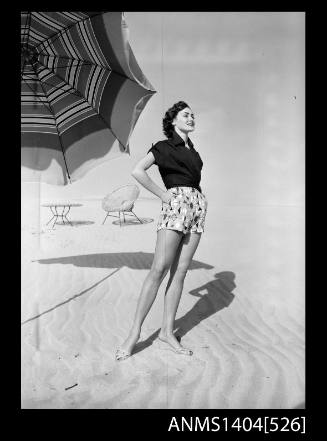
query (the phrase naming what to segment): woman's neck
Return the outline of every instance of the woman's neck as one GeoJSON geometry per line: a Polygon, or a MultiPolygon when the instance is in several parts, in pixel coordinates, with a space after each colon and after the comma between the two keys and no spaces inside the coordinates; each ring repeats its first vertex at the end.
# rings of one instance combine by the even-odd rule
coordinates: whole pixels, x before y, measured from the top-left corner
{"type": "Polygon", "coordinates": [[[188,142],[188,134],[183,132],[177,128],[175,126],[175,130],[178,135],[184,140],[185,144],[189,143],[188,142]]]}

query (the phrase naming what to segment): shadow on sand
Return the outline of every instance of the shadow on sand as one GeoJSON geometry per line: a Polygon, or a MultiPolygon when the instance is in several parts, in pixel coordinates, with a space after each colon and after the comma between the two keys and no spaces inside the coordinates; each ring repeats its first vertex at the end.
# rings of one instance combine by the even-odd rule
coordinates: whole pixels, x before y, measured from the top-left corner
{"type": "MultiPolygon", "coordinates": [[[[179,340],[203,320],[230,305],[234,298],[234,294],[232,292],[236,286],[235,281],[235,272],[227,271],[214,274],[214,279],[201,286],[190,291],[189,294],[199,298],[191,310],[175,321],[174,331],[176,336],[179,340]],[[208,292],[205,294],[200,294],[204,290],[208,292]]],[[[23,324],[55,309],[91,291],[109,277],[124,267],[128,267],[134,269],[150,269],[153,261],[154,253],[135,252],[133,253],[128,252],[126,253],[112,253],[83,255],[44,259],[33,261],[42,264],[70,264],[81,267],[92,267],[114,269],[112,273],[108,275],[95,284],[70,298],[41,313],[36,316],[24,321],[23,324]]],[[[155,332],[146,339],[138,343],[135,347],[133,352],[136,353],[151,345],[160,332],[160,327],[155,332]]],[[[213,266],[193,259],[188,270],[204,268],[212,270],[213,266]]]]}
{"type": "MultiPolygon", "coordinates": [[[[207,318],[226,307],[228,307],[235,297],[232,292],[236,286],[235,282],[235,273],[227,271],[214,274],[215,279],[189,292],[189,294],[199,298],[196,304],[186,314],[175,321],[174,332],[179,341],[193,328],[199,324],[203,320],[207,318]],[[202,290],[207,290],[207,294],[200,294],[202,290]]],[[[146,339],[136,344],[133,353],[141,351],[152,344],[157,337],[160,331],[160,328],[146,339]]]]}
{"type": "MultiPolygon", "coordinates": [[[[154,254],[140,252],[130,253],[116,253],[94,254],[53,258],[48,259],[32,260],[32,262],[36,262],[42,264],[69,264],[81,267],[103,268],[114,269],[112,272],[91,286],[60,303],[38,314],[23,321],[22,324],[29,322],[38,318],[43,315],[52,311],[63,305],[68,303],[76,298],[89,293],[93,290],[100,284],[124,267],[128,267],[134,269],[150,269],[154,258],[154,254]]],[[[194,260],[192,260],[189,270],[203,268],[212,270],[213,266],[194,260]]]]}
{"type": "MultiPolygon", "coordinates": [[[[140,225],[150,223],[154,221],[154,219],[152,218],[140,218],[141,222],[137,219],[134,218],[130,219],[125,219],[125,221],[121,220],[121,227],[133,225],[140,225]]],[[[111,225],[118,225],[119,227],[120,223],[119,220],[115,220],[117,221],[112,221],[111,225]]]]}
{"type": "Polygon", "coordinates": [[[64,226],[76,226],[87,225],[91,225],[95,223],[94,221],[78,221],[69,220],[69,223],[65,222],[60,222],[62,221],[56,222],[55,226],[59,225],[64,226]]]}
{"type": "MultiPolygon", "coordinates": [[[[92,254],[72,256],[35,260],[32,262],[37,262],[41,264],[69,264],[81,267],[97,268],[120,269],[124,267],[128,267],[132,269],[146,269],[150,270],[154,257],[154,253],[140,252],[124,252],[120,253],[114,253],[92,254]]],[[[213,266],[196,260],[192,260],[189,270],[204,268],[205,269],[212,269],[213,266]]]]}

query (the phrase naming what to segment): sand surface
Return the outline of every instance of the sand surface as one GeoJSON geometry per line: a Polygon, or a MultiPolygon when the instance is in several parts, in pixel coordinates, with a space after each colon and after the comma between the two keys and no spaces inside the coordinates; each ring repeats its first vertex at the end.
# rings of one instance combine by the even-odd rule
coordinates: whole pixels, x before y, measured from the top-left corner
{"type": "Polygon", "coordinates": [[[162,283],[156,300],[144,324],[140,341],[137,345],[134,356],[119,364],[114,359],[115,349],[127,335],[142,284],[152,262],[156,236],[155,227],[160,208],[159,199],[138,199],[134,211],[144,221],[142,225],[128,217],[128,222],[122,227],[111,217],[102,225],[105,214],[99,200],[78,200],[84,205],[72,208],[69,216],[74,226],[57,225],[53,230],[46,222],[51,218],[49,208],[41,207],[37,195],[22,194],[22,408],[62,409],[193,408],[213,409],[292,408],[304,406],[304,317],[304,271],[303,240],[304,209],[297,206],[220,206],[210,194],[206,228],[185,280],[184,288],[176,319],[176,327],[184,345],[193,349],[194,356],[186,357],[158,349],[153,343],[160,329],[164,292],[168,277],[162,283]]]}

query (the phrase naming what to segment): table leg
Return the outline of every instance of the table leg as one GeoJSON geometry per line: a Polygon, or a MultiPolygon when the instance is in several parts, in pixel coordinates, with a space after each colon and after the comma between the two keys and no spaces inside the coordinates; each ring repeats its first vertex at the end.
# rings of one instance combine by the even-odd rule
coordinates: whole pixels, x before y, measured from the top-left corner
{"type": "Polygon", "coordinates": [[[47,225],[55,218],[55,214],[52,208],[53,207],[49,207],[53,215],[52,218],[48,221],[46,225],[47,225]]]}
{"type": "Polygon", "coordinates": [[[72,206],[61,206],[62,210],[61,211],[59,206],[54,205],[49,207],[53,215],[46,225],[48,225],[54,218],[54,224],[53,222],[52,229],[53,229],[56,224],[57,222],[58,224],[58,218],[60,217],[64,225],[67,223],[72,226],[74,226],[73,225],[67,216],[70,211],[71,207],[72,206]]]}
{"type": "Polygon", "coordinates": [[[54,227],[57,222],[59,215],[57,211],[57,207],[56,206],[54,207],[55,213],[55,221],[52,227],[53,229],[54,227]]]}
{"type": "Polygon", "coordinates": [[[63,224],[64,226],[65,224],[64,215],[63,214],[65,206],[64,208],[63,206],[62,211],[60,216],[63,224]]]}
{"type": "Polygon", "coordinates": [[[51,219],[48,221],[46,225],[48,225],[54,218],[55,220],[53,224],[52,228],[54,228],[54,226],[57,220],[58,214],[51,205],[50,207],[49,207],[53,215],[51,219]]]}
{"type": "Polygon", "coordinates": [[[63,213],[63,218],[65,218],[70,225],[73,226],[72,224],[67,217],[67,215],[69,212],[71,207],[69,206],[65,207],[64,206],[63,213]],[[65,208],[69,208],[68,209],[66,213],[64,212],[65,208]]]}
{"type": "Polygon", "coordinates": [[[64,214],[65,206],[61,207],[61,212],[60,210],[59,216],[61,219],[63,225],[65,225],[64,214]]]}

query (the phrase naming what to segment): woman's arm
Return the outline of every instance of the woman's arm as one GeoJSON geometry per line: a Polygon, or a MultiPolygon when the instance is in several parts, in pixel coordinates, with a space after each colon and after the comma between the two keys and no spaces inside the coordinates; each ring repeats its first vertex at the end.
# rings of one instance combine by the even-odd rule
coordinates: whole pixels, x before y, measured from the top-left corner
{"type": "Polygon", "coordinates": [[[148,175],[145,171],[149,168],[154,164],[155,160],[153,153],[150,152],[136,164],[131,174],[136,180],[148,190],[163,200],[163,195],[166,195],[166,190],[162,190],[148,175]]]}

